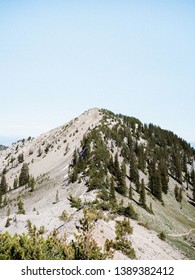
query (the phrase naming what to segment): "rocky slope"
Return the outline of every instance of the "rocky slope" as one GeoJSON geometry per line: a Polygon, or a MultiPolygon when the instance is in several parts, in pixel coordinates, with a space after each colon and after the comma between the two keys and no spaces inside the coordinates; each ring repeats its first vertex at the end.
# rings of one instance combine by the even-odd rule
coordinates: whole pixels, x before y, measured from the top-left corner
{"type": "MultiPolygon", "coordinates": [[[[0,232],[8,231],[12,234],[27,232],[27,221],[29,220],[38,227],[44,226],[46,230],[45,236],[54,229],[58,229],[60,235],[66,234],[69,241],[74,240],[74,234],[79,227],[79,222],[83,215],[83,210],[87,209],[94,218],[93,236],[100,246],[104,245],[106,239],[113,240],[116,236],[116,220],[120,221],[125,217],[130,218],[130,223],[133,228],[133,233],[126,236],[135,250],[137,259],[195,259],[194,246],[195,213],[194,200],[194,150],[183,140],[171,133],[152,125],[147,126],[142,124],[136,119],[120,115],[116,115],[111,112],[95,108],[87,111],[77,118],[64,125],[35,138],[30,138],[19,141],[0,153],[0,165],[1,179],[5,175],[7,186],[6,192],[1,195],[2,199],[0,213],[0,232]],[[30,175],[36,180],[32,190],[28,184],[13,187],[15,180],[19,180],[21,169],[25,162],[28,167],[30,175]],[[18,204],[19,199],[24,203],[25,214],[18,214],[18,204]],[[153,163],[156,181],[151,188],[151,167],[153,163]],[[145,202],[140,200],[141,192],[141,183],[144,183],[145,202]],[[129,205],[135,210],[136,217],[127,212],[129,205]],[[160,162],[165,162],[167,173],[160,168],[160,162]],[[160,194],[154,186],[158,186],[158,178],[161,178],[160,187],[160,194]],[[135,164],[137,171],[138,175],[133,176],[132,168],[135,164]],[[157,237],[161,233],[165,234],[166,239],[157,237]],[[156,176],[158,172],[162,173],[161,177],[156,176]],[[167,184],[166,188],[163,179],[163,175],[167,184]],[[9,217],[9,225],[6,224],[9,217]],[[179,197],[180,191],[183,194],[179,197]]],[[[116,250],[114,258],[121,259],[129,258],[120,250],[116,250]]]]}

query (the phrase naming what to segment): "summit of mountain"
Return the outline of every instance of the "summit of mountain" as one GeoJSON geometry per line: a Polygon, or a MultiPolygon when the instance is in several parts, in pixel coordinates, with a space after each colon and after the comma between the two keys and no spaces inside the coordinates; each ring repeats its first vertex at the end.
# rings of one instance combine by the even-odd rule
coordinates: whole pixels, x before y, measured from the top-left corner
{"type": "Polygon", "coordinates": [[[195,225],[195,151],[187,142],[171,132],[152,124],[147,125],[142,123],[136,118],[113,113],[105,109],[92,108],[65,124],[34,138],[23,139],[13,144],[5,150],[0,151],[0,171],[1,175],[0,192],[1,199],[0,230],[3,233],[7,231],[12,235],[16,233],[20,234],[29,232],[26,224],[30,222],[38,227],[44,227],[46,231],[45,236],[54,229],[58,229],[60,237],[66,232],[68,242],[74,240],[75,233],[79,231],[81,219],[86,215],[93,224],[92,236],[101,248],[108,240],[115,250],[114,258],[121,259],[130,258],[125,249],[125,243],[119,247],[116,228],[128,219],[133,228],[133,232],[125,235],[126,241],[134,247],[135,254],[130,255],[138,259],[194,259],[195,225]],[[20,212],[18,204],[22,201],[25,212],[20,212]]]}

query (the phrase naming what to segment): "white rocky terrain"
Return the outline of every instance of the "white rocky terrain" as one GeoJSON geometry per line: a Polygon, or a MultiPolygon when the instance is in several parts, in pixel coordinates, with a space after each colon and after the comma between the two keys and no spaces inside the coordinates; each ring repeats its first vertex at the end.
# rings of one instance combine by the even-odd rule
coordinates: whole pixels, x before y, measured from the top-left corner
{"type": "MultiPolygon", "coordinates": [[[[55,228],[59,230],[59,234],[66,233],[68,240],[72,240],[74,233],[79,225],[79,221],[83,215],[83,209],[77,209],[71,206],[68,198],[71,196],[80,198],[82,202],[94,201],[97,193],[96,190],[88,191],[85,183],[85,178],[73,183],[69,183],[68,176],[69,168],[75,148],[79,148],[84,135],[85,135],[100,123],[103,115],[100,109],[95,108],[87,111],[77,118],[57,128],[43,134],[36,138],[31,138],[19,141],[13,144],[8,148],[0,152],[0,172],[6,169],[6,178],[9,190],[3,197],[4,200],[8,201],[6,205],[0,209],[0,232],[8,231],[10,234],[27,232],[27,221],[29,220],[38,227],[44,226],[46,230],[46,234],[50,232],[55,228]],[[23,162],[27,163],[29,168],[29,173],[36,179],[35,190],[32,192],[25,186],[13,190],[14,178],[19,176],[23,162]],[[19,196],[24,203],[25,215],[17,213],[17,203],[19,196]],[[68,216],[67,220],[59,219],[65,209],[68,216]],[[9,210],[10,223],[9,227],[5,227],[8,214],[9,210]],[[18,159],[20,154],[23,154],[23,161],[20,163],[18,159]]],[[[147,195],[147,200],[148,204],[152,202],[155,216],[147,212],[133,201],[133,205],[138,214],[138,220],[130,219],[130,223],[133,228],[133,234],[127,237],[131,240],[132,245],[135,250],[137,259],[184,259],[188,258],[184,250],[180,250],[176,243],[179,242],[181,237],[184,242],[189,238],[193,238],[195,225],[195,208],[187,202],[187,192],[183,197],[182,207],[175,199],[173,189],[176,182],[173,178],[170,178],[169,185],[169,193],[163,199],[165,206],[154,199],[151,195],[147,195]],[[166,241],[161,240],[157,235],[163,230],[171,238],[166,241]]],[[[115,220],[122,218],[118,216],[112,217],[109,211],[103,211],[102,217],[96,221],[93,236],[99,245],[103,246],[106,239],[115,239],[115,220]]],[[[117,259],[126,259],[127,257],[118,250],[113,257],[117,259]]],[[[147,181],[148,179],[146,175],[140,171],[140,177],[147,181]]],[[[123,198],[125,204],[128,199],[123,198]]]]}

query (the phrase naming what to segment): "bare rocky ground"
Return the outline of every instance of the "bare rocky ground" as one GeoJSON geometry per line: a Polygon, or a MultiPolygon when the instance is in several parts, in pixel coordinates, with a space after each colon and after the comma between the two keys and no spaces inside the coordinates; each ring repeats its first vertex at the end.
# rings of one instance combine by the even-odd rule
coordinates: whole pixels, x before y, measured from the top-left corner
{"type": "MultiPolygon", "coordinates": [[[[46,234],[57,228],[60,234],[66,233],[68,240],[71,240],[78,224],[83,215],[82,209],[78,211],[74,208],[71,208],[68,198],[71,195],[79,197],[84,201],[90,201],[94,200],[96,196],[95,192],[87,192],[85,181],[81,180],[81,183],[68,184],[68,169],[75,147],[80,147],[80,142],[85,133],[97,125],[102,116],[99,110],[96,108],[87,111],[79,117],[68,123],[44,134],[37,138],[20,141],[14,144],[6,150],[0,152],[0,173],[5,168],[7,169],[6,178],[9,186],[13,186],[14,177],[20,174],[22,163],[18,163],[18,155],[23,153],[24,157],[24,162],[28,163],[30,174],[36,178],[35,192],[30,192],[29,189],[21,188],[9,191],[5,198],[9,201],[9,206],[0,209],[0,232],[9,231],[11,234],[27,232],[27,220],[29,220],[38,227],[43,225],[47,231],[46,234]],[[17,214],[17,199],[20,194],[24,203],[25,215],[17,214]],[[65,222],[59,218],[64,210],[68,213],[69,220],[65,222]],[[7,217],[8,207],[10,210],[11,225],[5,229],[7,217]]],[[[139,215],[138,221],[130,220],[131,226],[133,226],[133,234],[129,237],[136,252],[137,259],[186,259],[186,255],[179,251],[173,243],[160,240],[158,234],[163,230],[168,236],[189,233],[195,226],[195,211],[192,206],[187,203],[187,197],[183,199],[182,206],[175,201],[173,191],[174,186],[176,182],[171,178],[169,194],[164,197],[164,205],[162,205],[151,196],[147,194],[147,204],[152,203],[155,216],[132,203],[139,215]]],[[[115,239],[115,218],[109,220],[105,211],[104,218],[97,221],[92,235],[101,247],[107,239],[115,239]]],[[[127,259],[122,253],[116,251],[114,259],[127,259]]],[[[147,177],[143,174],[139,175],[147,181],[147,177]]]]}

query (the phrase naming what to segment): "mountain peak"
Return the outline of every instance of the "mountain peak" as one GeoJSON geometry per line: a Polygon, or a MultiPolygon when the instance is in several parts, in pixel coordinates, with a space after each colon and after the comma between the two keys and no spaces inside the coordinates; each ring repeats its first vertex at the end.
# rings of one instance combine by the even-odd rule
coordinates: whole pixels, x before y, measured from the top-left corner
{"type": "Polygon", "coordinates": [[[74,235],[82,224],[82,219],[87,217],[93,225],[93,238],[102,246],[107,238],[116,250],[119,238],[124,242],[124,236],[116,238],[118,226],[126,228],[128,237],[125,244],[116,252],[114,257],[121,259],[135,257],[139,259],[177,259],[188,258],[194,258],[194,251],[193,247],[195,222],[195,173],[194,168],[195,156],[194,151],[189,144],[172,133],[152,124],[148,125],[143,124],[136,118],[114,113],[105,109],[91,108],[69,122],[37,137],[19,141],[0,153],[0,169],[1,175],[0,194],[1,198],[0,231],[8,231],[12,234],[27,232],[26,224],[29,220],[38,227],[44,226],[48,233],[57,228],[61,235],[66,234],[69,240],[74,239],[74,235]],[[175,246],[181,243],[180,236],[185,236],[188,248],[184,246],[176,250],[175,246]],[[22,202],[26,214],[21,213],[22,202]],[[7,223],[7,212],[9,208],[9,223],[7,223]],[[134,230],[130,235],[130,223],[134,230]],[[127,243],[131,254],[126,252],[127,243]],[[169,244],[160,239],[169,239],[169,244]]]}

